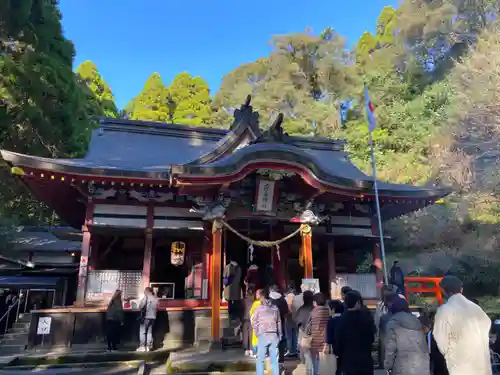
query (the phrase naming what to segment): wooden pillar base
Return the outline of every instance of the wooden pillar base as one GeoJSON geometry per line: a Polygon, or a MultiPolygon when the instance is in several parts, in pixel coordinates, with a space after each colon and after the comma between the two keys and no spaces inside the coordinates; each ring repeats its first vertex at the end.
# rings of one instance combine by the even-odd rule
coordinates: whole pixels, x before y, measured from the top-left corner
{"type": "Polygon", "coordinates": [[[209,351],[222,351],[223,349],[223,345],[221,340],[216,341],[212,340],[209,344],[209,351]]]}

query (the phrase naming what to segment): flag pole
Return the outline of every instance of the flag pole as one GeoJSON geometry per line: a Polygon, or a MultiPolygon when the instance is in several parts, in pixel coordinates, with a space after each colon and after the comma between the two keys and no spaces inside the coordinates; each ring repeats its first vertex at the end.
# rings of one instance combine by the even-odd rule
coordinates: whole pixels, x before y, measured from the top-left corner
{"type": "Polygon", "coordinates": [[[388,277],[386,260],[385,249],[384,237],[383,232],[379,198],[375,159],[374,148],[372,136],[372,132],[375,127],[375,120],[373,114],[373,108],[369,99],[368,92],[367,88],[365,86],[365,98],[367,106],[372,108],[366,108],[368,116],[369,128],[369,141],[371,153],[371,158],[373,181],[375,196],[378,226],[378,230],[380,245],[384,276],[384,281],[385,285],[389,285],[389,281],[388,277]]]}

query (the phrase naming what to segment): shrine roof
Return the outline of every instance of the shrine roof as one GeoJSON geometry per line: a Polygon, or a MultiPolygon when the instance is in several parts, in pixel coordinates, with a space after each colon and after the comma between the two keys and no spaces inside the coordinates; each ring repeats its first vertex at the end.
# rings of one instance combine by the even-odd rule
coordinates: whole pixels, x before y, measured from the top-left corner
{"type": "Polygon", "coordinates": [[[229,131],[225,130],[202,128],[196,128],[179,125],[105,118],[101,119],[99,128],[93,130],[87,153],[83,158],[71,159],[54,159],[21,154],[4,150],[0,151],[4,160],[14,165],[37,168],[58,172],[115,177],[138,177],[168,179],[169,165],[188,163],[213,149],[217,142],[229,131]]]}
{"type": "MultiPolygon", "coordinates": [[[[36,168],[54,172],[121,178],[138,178],[168,180],[170,175],[170,169],[172,165],[203,164],[203,157],[217,152],[223,147],[224,143],[231,145],[237,144],[241,135],[228,129],[218,129],[142,121],[108,118],[102,118],[100,122],[99,128],[93,130],[86,155],[82,158],[69,159],[65,158],[48,158],[22,154],[1,149],[1,155],[6,162],[15,166],[36,168]]],[[[345,142],[340,140],[333,140],[322,138],[296,137],[290,137],[290,144],[300,148],[323,147],[329,150],[336,149],[343,149],[345,142]]],[[[243,131],[247,129],[246,125],[240,127],[243,131]]]]}
{"type": "MultiPolygon", "coordinates": [[[[121,119],[101,118],[99,128],[93,130],[87,153],[82,159],[53,159],[27,155],[1,150],[2,158],[12,166],[25,170],[47,171],[54,178],[53,174],[83,176],[82,180],[100,179],[104,180],[154,183],[175,186],[192,185],[205,186],[232,183],[259,169],[281,169],[297,173],[310,185],[322,191],[333,191],[354,196],[373,195],[374,185],[372,177],[365,174],[352,164],[344,150],[345,141],[314,137],[290,136],[284,131],[282,114],[264,131],[259,128],[259,114],[254,111],[248,97],[246,103],[234,112],[234,121],[227,130],[121,119]]],[[[382,196],[386,196],[435,200],[450,193],[447,189],[427,188],[388,183],[380,181],[378,187],[382,196]]]]}
{"type": "Polygon", "coordinates": [[[9,246],[12,251],[25,252],[25,251],[44,252],[46,251],[51,252],[77,252],[81,250],[81,242],[77,241],[61,240],[53,234],[48,232],[28,232],[22,231],[15,234],[13,239],[9,240],[9,246]]]}

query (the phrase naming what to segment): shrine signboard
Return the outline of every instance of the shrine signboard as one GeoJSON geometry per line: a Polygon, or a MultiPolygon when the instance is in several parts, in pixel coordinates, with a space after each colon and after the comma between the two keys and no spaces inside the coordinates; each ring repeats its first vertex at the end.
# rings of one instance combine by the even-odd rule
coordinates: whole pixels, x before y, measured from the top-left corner
{"type": "Polygon", "coordinates": [[[270,214],[273,215],[275,210],[276,186],[276,181],[269,180],[265,179],[259,179],[257,182],[255,210],[258,213],[270,214]]]}

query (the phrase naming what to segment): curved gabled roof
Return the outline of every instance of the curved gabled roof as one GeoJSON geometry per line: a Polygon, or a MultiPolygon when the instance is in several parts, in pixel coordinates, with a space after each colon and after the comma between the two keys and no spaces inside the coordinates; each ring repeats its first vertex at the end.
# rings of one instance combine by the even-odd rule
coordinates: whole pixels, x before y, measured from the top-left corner
{"type": "MultiPolygon", "coordinates": [[[[296,172],[309,184],[322,191],[329,191],[354,196],[373,195],[373,180],[352,164],[344,150],[345,141],[305,137],[293,137],[285,133],[282,127],[282,115],[263,133],[259,128],[259,118],[248,100],[240,109],[235,111],[234,120],[229,130],[214,129],[118,119],[101,119],[99,128],[93,131],[87,154],[81,159],[52,159],[20,154],[3,150],[1,154],[5,161],[14,166],[71,175],[84,176],[88,179],[144,181],[150,183],[185,185],[214,185],[235,182],[260,168],[282,169],[296,172]]],[[[435,200],[448,194],[448,189],[424,188],[380,182],[378,186],[381,196],[435,200]]]]}

